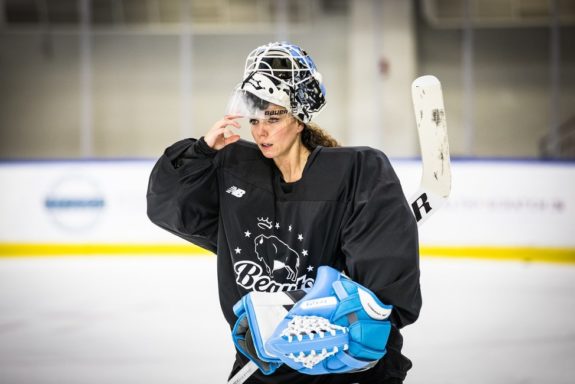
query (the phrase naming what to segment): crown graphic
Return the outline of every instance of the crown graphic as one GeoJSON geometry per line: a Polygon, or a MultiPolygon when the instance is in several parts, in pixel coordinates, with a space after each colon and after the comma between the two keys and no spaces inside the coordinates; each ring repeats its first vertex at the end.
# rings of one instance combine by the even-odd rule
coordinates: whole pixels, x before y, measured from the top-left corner
{"type": "Polygon", "coordinates": [[[258,217],[257,219],[258,223],[257,225],[262,229],[271,229],[272,227],[272,223],[269,219],[269,218],[258,217]]]}

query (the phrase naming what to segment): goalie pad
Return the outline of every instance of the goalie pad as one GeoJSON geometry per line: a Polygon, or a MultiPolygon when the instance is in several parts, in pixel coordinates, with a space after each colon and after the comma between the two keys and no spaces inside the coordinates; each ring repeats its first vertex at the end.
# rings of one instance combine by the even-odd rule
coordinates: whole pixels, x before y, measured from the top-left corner
{"type": "Polygon", "coordinates": [[[232,331],[232,338],[238,350],[256,364],[260,371],[267,375],[272,374],[283,362],[265,348],[265,343],[271,336],[277,327],[286,316],[295,303],[306,295],[306,291],[302,290],[295,291],[270,293],[264,292],[252,292],[247,294],[239,301],[235,305],[233,309],[238,318],[232,331]]]}
{"type": "Polygon", "coordinates": [[[385,355],[387,341],[392,327],[388,319],[393,306],[384,304],[368,289],[346,277],[331,267],[323,266],[318,269],[318,273],[313,288],[300,300],[293,307],[281,321],[265,345],[266,353],[302,373],[312,375],[353,372],[371,368],[385,355]]]}

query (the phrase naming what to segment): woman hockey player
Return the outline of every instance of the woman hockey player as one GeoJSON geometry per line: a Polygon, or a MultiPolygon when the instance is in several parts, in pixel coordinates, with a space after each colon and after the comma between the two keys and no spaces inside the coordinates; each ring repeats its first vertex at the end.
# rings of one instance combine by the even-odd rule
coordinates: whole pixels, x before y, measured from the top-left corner
{"type": "MultiPolygon", "coordinates": [[[[228,105],[228,113],[199,139],[185,139],[168,147],[151,172],[148,190],[148,216],[157,225],[193,243],[217,254],[219,297],[224,316],[231,326],[237,321],[232,307],[249,291],[274,292],[312,288],[319,266],[330,266],[345,273],[349,278],[373,292],[381,302],[392,305],[391,327],[385,356],[369,369],[360,372],[322,375],[305,375],[284,365],[268,376],[256,371],[247,382],[257,383],[402,383],[412,363],[401,354],[402,338],[399,330],[417,319],[421,305],[419,278],[417,227],[398,180],[386,156],[380,151],[366,147],[353,148],[339,147],[336,141],[310,121],[325,106],[325,91],[321,77],[310,57],[297,46],[286,43],[273,43],[256,48],[247,58],[243,80],[237,87],[228,105]],[[240,117],[248,117],[254,143],[241,140],[234,130],[240,127],[240,117]]],[[[238,352],[232,375],[248,362],[247,358],[238,352]]]]}

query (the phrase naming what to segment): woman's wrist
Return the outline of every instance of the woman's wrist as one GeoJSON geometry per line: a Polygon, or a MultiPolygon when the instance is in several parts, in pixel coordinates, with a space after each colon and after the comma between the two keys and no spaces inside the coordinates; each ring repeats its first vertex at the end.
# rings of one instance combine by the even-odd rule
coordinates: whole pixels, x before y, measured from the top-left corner
{"type": "Polygon", "coordinates": [[[205,140],[205,136],[201,136],[197,142],[197,150],[201,153],[207,155],[214,155],[217,151],[217,150],[209,146],[207,142],[205,140]]]}

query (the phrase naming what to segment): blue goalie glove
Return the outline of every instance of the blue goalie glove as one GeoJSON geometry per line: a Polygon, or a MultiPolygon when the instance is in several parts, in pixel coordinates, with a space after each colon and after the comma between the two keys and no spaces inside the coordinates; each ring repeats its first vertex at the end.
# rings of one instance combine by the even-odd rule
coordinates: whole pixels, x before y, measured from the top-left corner
{"type": "Polygon", "coordinates": [[[374,365],[385,355],[387,341],[391,327],[388,319],[393,306],[383,304],[370,290],[346,277],[333,268],[325,266],[319,268],[314,287],[307,291],[300,291],[273,293],[249,293],[234,308],[239,317],[233,332],[236,345],[240,351],[250,358],[265,374],[271,374],[283,363],[302,373],[313,375],[350,372],[368,369],[374,365]],[[245,345],[250,345],[255,359],[246,352],[245,345]]]}

